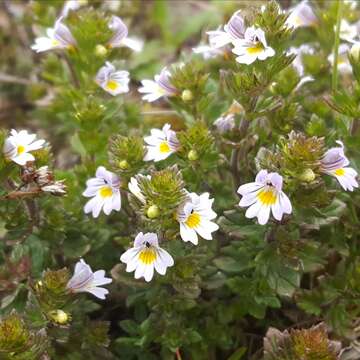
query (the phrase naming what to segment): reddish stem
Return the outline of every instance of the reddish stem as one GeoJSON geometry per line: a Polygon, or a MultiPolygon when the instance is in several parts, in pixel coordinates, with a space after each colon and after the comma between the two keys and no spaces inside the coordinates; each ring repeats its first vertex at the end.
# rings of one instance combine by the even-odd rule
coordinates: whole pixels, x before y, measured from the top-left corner
{"type": "Polygon", "coordinates": [[[180,350],[181,349],[177,348],[175,353],[176,355],[176,359],[178,360],[182,360],[181,353],[180,354],[180,350]]]}

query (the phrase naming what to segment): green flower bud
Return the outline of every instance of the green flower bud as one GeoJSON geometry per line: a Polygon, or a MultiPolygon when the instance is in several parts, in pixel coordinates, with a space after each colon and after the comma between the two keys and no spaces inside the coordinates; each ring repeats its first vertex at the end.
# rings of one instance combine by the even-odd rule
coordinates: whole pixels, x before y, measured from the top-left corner
{"type": "Polygon", "coordinates": [[[310,182],[314,181],[314,180],[316,176],[312,169],[308,168],[309,169],[305,169],[305,170],[299,177],[300,180],[306,182],[310,182]]]}
{"type": "Polygon", "coordinates": [[[196,161],[198,158],[198,154],[196,150],[191,150],[189,151],[187,156],[190,161],[196,161]]]}
{"type": "Polygon", "coordinates": [[[121,160],[119,163],[119,167],[121,170],[125,170],[129,168],[129,162],[128,164],[127,160],[121,160]]]}
{"type": "Polygon", "coordinates": [[[160,215],[160,211],[158,207],[159,206],[153,205],[152,205],[148,208],[147,213],[148,218],[152,219],[156,218],[160,215]]]}
{"type": "Polygon", "coordinates": [[[55,310],[51,311],[48,314],[49,317],[52,321],[61,325],[67,324],[71,319],[71,318],[70,314],[67,313],[60,309],[55,310]]]}
{"type": "Polygon", "coordinates": [[[107,48],[105,46],[98,44],[97,46],[96,44],[95,51],[95,55],[98,57],[102,58],[106,56],[108,52],[107,48]]]}
{"type": "Polygon", "coordinates": [[[276,82],[272,82],[269,87],[270,92],[274,94],[275,93],[276,93],[277,82],[276,84],[276,82]]]}
{"type": "Polygon", "coordinates": [[[12,312],[9,316],[3,319],[0,323],[0,344],[1,354],[3,351],[8,353],[15,352],[20,353],[26,350],[31,339],[31,335],[26,326],[24,322],[16,312],[12,312]]]}
{"type": "Polygon", "coordinates": [[[359,43],[355,43],[351,48],[350,53],[352,57],[355,61],[359,61],[360,57],[360,45],[359,43]]]}
{"type": "Polygon", "coordinates": [[[184,102],[188,102],[192,100],[193,100],[193,92],[192,94],[191,90],[187,89],[183,91],[181,97],[184,102]]]}

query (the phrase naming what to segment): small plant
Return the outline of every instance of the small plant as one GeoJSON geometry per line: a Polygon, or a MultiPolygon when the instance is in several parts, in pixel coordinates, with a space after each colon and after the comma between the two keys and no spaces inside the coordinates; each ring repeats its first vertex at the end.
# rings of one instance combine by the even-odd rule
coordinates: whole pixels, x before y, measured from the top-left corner
{"type": "Polygon", "coordinates": [[[360,62],[359,4],[355,1],[233,1],[35,0],[28,2],[5,1],[1,4],[0,117],[0,358],[8,360],[107,359],[146,360],[158,359],[233,360],[360,360],[359,344],[360,274],[359,228],[360,62]]]}

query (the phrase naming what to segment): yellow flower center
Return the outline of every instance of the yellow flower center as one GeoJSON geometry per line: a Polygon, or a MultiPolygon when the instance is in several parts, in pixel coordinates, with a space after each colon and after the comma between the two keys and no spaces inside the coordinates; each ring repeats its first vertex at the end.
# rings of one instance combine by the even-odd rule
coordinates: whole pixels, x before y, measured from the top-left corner
{"type": "Polygon", "coordinates": [[[19,156],[21,154],[25,151],[25,147],[21,145],[18,145],[17,148],[17,152],[19,156]]]}
{"type": "Polygon", "coordinates": [[[185,222],[185,223],[189,228],[193,228],[197,227],[200,223],[201,218],[199,214],[197,213],[191,213],[185,222]]]}
{"type": "Polygon", "coordinates": [[[167,142],[163,141],[165,142],[160,143],[159,149],[161,153],[165,153],[170,152],[171,148],[170,150],[170,147],[167,142]]]}
{"type": "Polygon", "coordinates": [[[345,170],[342,168],[335,170],[335,175],[340,176],[344,176],[345,174],[345,170]]]}
{"type": "Polygon", "coordinates": [[[297,26],[301,26],[303,23],[302,18],[298,16],[296,16],[293,21],[295,22],[293,23],[297,26]]]}
{"type": "Polygon", "coordinates": [[[113,80],[109,80],[106,85],[106,87],[108,90],[115,91],[119,86],[119,84],[113,80]]]}
{"type": "Polygon", "coordinates": [[[99,193],[101,197],[106,198],[112,196],[113,193],[112,190],[109,186],[104,186],[100,189],[99,193]]]}
{"type": "Polygon", "coordinates": [[[258,200],[264,205],[268,205],[267,206],[275,204],[276,202],[277,197],[275,192],[271,189],[262,189],[257,195],[258,200]]]}
{"type": "Polygon", "coordinates": [[[252,55],[255,54],[257,54],[263,52],[264,48],[261,42],[257,42],[253,47],[249,47],[247,50],[248,53],[252,55]]]}
{"type": "Polygon", "coordinates": [[[150,247],[151,248],[145,248],[141,251],[139,255],[139,259],[143,264],[148,265],[152,264],[155,261],[157,257],[157,255],[154,249],[150,247]]]}
{"type": "Polygon", "coordinates": [[[51,41],[51,45],[54,46],[58,46],[59,45],[59,41],[55,39],[52,39],[51,41]]]}

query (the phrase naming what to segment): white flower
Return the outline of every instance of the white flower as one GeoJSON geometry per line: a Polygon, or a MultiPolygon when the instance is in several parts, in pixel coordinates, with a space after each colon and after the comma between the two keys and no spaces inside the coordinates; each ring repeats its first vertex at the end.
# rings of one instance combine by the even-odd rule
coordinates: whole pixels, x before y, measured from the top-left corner
{"type": "Polygon", "coordinates": [[[235,116],[243,112],[243,108],[235,99],[229,109],[220,116],[214,123],[214,125],[219,133],[222,134],[232,131],[235,127],[236,126],[235,121],[235,116]]]}
{"type": "Polygon", "coordinates": [[[235,127],[235,114],[233,113],[225,113],[215,120],[214,125],[219,133],[222,134],[232,131],[235,127]]]}
{"type": "Polygon", "coordinates": [[[304,76],[306,77],[302,77],[294,89],[294,91],[296,91],[305,84],[309,82],[315,81],[313,80],[315,79],[311,76],[304,76]]]}
{"type": "Polygon", "coordinates": [[[215,49],[220,48],[226,45],[231,43],[236,40],[244,38],[245,30],[246,30],[245,23],[243,18],[240,14],[240,10],[233,14],[228,23],[224,27],[223,31],[219,29],[214,31],[208,31],[210,46],[215,49]]]}
{"type": "Polygon", "coordinates": [[[245,207],[249,207],[244,215],[248,218],[252,218],[257,217],[259,224],[263,225],[268,222],[271,211],[275,219],[281,221],[283,214],[292,214],[292,207],[289,199],[286,194],[282,191],[283,177],[277,173],[268,173],[267,170],[261,170],[257,175],[254,182],[243,185],[239,187],[238,192],[242,197],[238,206],[245,207]]]}
{"type": "Polygon", "coordinates": [[[155,75],[154,80],[141,80],[142,87],[139,88],[138,91],[145,94],[142,99],[147,101],[152,102],[162,97],[168,97],[176,95],[178,91],[171,83],[169,78],[171,77],[171,73],[170,73],[165,66],[162,70],[160,74],[155,75]]]}
{"type": "Polygon", "coordinates": [[[170,129],[170,124],[165,124],[162,129],[151,129],[151,135],[144,138],[144,140],[147,144],[147,152],[144,158],[144,161],[149,161],[154,160],[155,162],[160,161],[165,159],[173,153],[176,152],[179,147],[179,143],[175,132],[170,129]]]}
{"type": "Polygon", "coordinates": [[[205,60],[211,59],[222,55],[223,57],[226,53],[225,49],[213,48],[211,45],[201,44],[194,48],[192,48],[192,51],[196,54],[201,54],[205,60]]]}
{"type": "Polygon", "coordinates": [[[345,191],[352,191],[358,187],[358,183],[356,179],[358,173],[353,168],[347,167],[349,165],[349,161],[344,152],[344,144],[340,141],[336,142],[341,146],[328,149],[321,160],[321,169],[323,172],[336,178],[345,191]]]}
{"type": "Polygon", "coordinates": [[[64,4],[62,11],[62,16],[66,18],[70,10],[74,11],[79,9],[81,6],[86,5],[87,5],[88,1],[86,0],[67,0],[64,4]]]}
{"type": "MultiPolygon", "coordinates": [[[[350,46],[347,44],[340,44],[339,48],[338,49],[338,56],[337,67],[340,73],[343,74],[351,74],[352,72],[352,68],[350,63],[348,59],[348,54],[350,50],[350,46]]],[[[333,67],[334,61],[334,54],[332,53],[328,56],[328,60],[333,67]]]]}
{"type": "Polygon", "coordinates": [[[249,65],[258,59],[260,60],[264,60],[275,55],[275,51],[270,47],[267,44],[264,31],[258,28],[252,27],[247,28],[243,39],[233,41],[234,49],[233,47],[232,52],[239,56],[235,60],[240,63],[249,65]]]}
{"type": "Polygon", "coordinates": [[[120,18],[116,16],[112,16],[110,23],[109,22],[109,27],[114,33],[110,40],[109,39],[108,46],[111,48],[113,48],[125,46],[137,52],[141,51],[143,47],[143,42],[137,39],[129,38],[128,35],[128,28],[120,18]]]}
{"type": "MultiPolygon", "coordinates": [[[[146,202],[146,201],[145,197],[140,188],[136,177],[131,177],[130,181],[128,184],[128,188],[131,193],[142,203],[145,204],[146,202]]],[[[150,180],[151,178],[151,176],[149,175],[145,176],[140,174],[136,176],[139,177],[145,177],[150,180]]]]}
{"type": "Polygon", "coordinates": [[[35,38],[35,44],[30,47],[38,53],[54,49],[68,49],[72,48],[76,46],[76,41],[72,35],[68,27],[62,23],[62,16],[56,22],[54,28],[47,28],[47,36],[35,38]]]}
{"type": "Polygon", "coordinates": [[[210,220],[216,219],[217,214],[212,210],[212,206],[214,199],[209,199],[209,193],[204,193],[199,196],[195,193],[189,193],[186,201],[179,208],[177,212],[177,219],[180,224],[180,235],[183,241],[187,242],[189,241],[196,245],[198,244],[198,235],[207,240],[212,240],[212,232],[218,230],[219,226],[210,220]]]}
{"type": "Polygon", "coordinates": [[[360,55],[360,42],[354,42],[352,46],[350,52],[351,56],[355,59],[353,60],[359,61],[360,55]]]}
{"type": "Polygon", "coordinates": [[[308,44],[304,44],[297,48],[292,46],[289,50],[289,54],[293,54],[297,56],[296,57],[293,62],[292,64],[298,73],[301,78],[304,74],[304,70],[303,59],[302,60],[303,55],[308,54],[314,54],[314,48],[308,45],[308,44]]]}
{"type": "Polygon", "coordinates": [[[128,85],[130,80],[129,77],[129,72],[125,71],[116,71],[115,67],[109,62],[105,62],[105,66],[101,67],[96,76],[95,80],[98,85],[111,95],[115,96],[119,94],[129,92],[129,87],[128,85]]]}
{"type": "Polygon", "coordinates": [[[355,10],[357,6],[358,2],[357,0],[344,0],[344,4],[348,6],[350,10],[355,10]]]}
{"type": "Polygon", "coordinates": [[[88,197],[92,197],[92,199],[88,201],[84,207],[84,212],[87,214],[91,212],[94,218],[98,217],[102,208],[106,215],[110,214],[112,210],[120,211],[121,205],[121,200],[119,186],[120,188],[120,180],[117,175],[107,170],[103,166],[97,167],[96,177],[88,180],[86,184],[87,186],[86,190],[83,192],[83,196],[88,197]]]}
{"type": "Polygon", "coordinates": [[[112,278],[105,278],[105,270],[99,270],[95,272],[92,271],[90,266],[81,258],[80,261],[76,263],[73,276],[67,283],[67,289],[71,292],[76,293],[83,292],[87,292],[92,294],[100,299],[105,299],[105,295],[109,294],[108,290],[100,287],[99,286],[108,284],[112,282],[112,278]]]}
{"type": "Polygon", "coordinates": [[[9,159],[22,166],[26,165],[27,162],[31,161],[35,161],[35,157],[29,152],[41,149],[45,143],[45,140],[36,140],[36,134],[29,134],[26,130],[22,130],[18,132],[13,129],[10,133],[11,135],[4,141],[3,151],[5,158],[9,159]]]}
{"type": "Polygon", "coordinates": [[[44,192],[48,192],[52,194],[53,195],[59,196],[67,194],[66,193],[66,185],[64,184],[64,180],[59,180],[61,181],[55,181],[41,187],[41,190],[44,192]]]}
{"type": "MultiPolygon", "coordinates": [[[[344,19],[342,19],[340,25],[340,38],[343,40],[351,42],[354,42],[355,38],[358,36],[359,32],[357,24],[349,24],[349,22],[344,19]]],[[[336,24],[334,27],[334,31],[336,31],[336,24]]]]}
{"type": "Polygon", "coordinates": [[[127,264],[126,271],[131,272],[135,270],[135,279],[138,279],[142,277],[148,282],[153,278],[154,272],[154,268],[160,275],[165,275],[167,267],[170,267],[174,265],[173,259],[169,253],[163,249],[159,247],[157,234],[153,233],[148,233],[144,234],[141,232],[135,237],[134,246],[121,255],[120,259],[122,262],[127,264]]]}
{"type": "Polygon", "coordinates": [[[318,22],[318,20],[311,7],[308,3],[309,2],[305,0],[300,3],[292,9],[290,14],[286,21],[287,26],[291,28],[293,28],[313,26],[318,22]]]}

